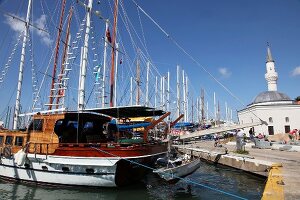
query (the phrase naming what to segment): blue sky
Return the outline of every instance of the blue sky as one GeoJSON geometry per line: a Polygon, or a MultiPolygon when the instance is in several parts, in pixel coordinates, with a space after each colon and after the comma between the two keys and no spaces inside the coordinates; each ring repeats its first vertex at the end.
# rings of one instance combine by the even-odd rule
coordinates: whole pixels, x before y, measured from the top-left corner
{"type": "MultiPolygon", "coordinates": [[[[125,61],[120,70],[120,76],[121,86],[118,93],[121,99],[128,93],[128,77],[124,74],[129,71],[133,76],[135,68],[133,65],[136,55],[128,33],[124,24],[124,10],[133,26],[131,34],[136,31],[142,41],[136,43],[144,54],[149,53],[153,65],[163,76],[170,70],[172,91],[170,97],[176,98],[176,64],[180,65],[186,72],[190,81],[190,94],[195,98],[200,95],[200,89],[204,87],[211,111],[214,91],[223,110],[225,101],[235,111],[250,103],[257,94],[267,90],[267,85],[264,77],[267,42],[269,42],[277,71],[279,75],[278,84],[278,91],[285,93],[293,99],[300,95],[297,85],[300,79],[300,0],[294,0],[285,1],[279,0],[190,0],[183,1],[177,0],[168,1],[156,0],[149,1],[135,0],[173,39],[201,65],[196,64],[159,30],[157,26],[140,11],[136,7],[131,0],[123,2],[124,9],[120,6],[119,29],[119,34],[122,39],[123,50],[127,55],[119,56],[125,61]],[[244,103],[244,105],[235,99],[204,71],[202,66],[208,71],[244,103]]],[[[55,11],[56,1],[34,0],[33,15],[32,22],[40,26],[45,26],[48,31],[52,30],[49,35],[33,30],[35,61],[38,66],[39,71],[44,71],[49,62],[53,46],[57,35],[53,24],[58,24],[58,11],[55,11]],[[44,5],[44,12],[40,5],[44,5]]],[[[15,22],[10,23],[7,17],[1,13],[0,18],[1,29],[0,34],[0,70],[5,65],[15,43],[20,29],[15,22]]],[[[7,95],[1,96],[0,115],[8,105],[13,105],[15,99],[14,86],[17,81],[17,75],[19,56],[17,52],[6,78],[6,83],[0,86],[0,91],[7,95]]],[[[24,18],[26,13],[27,0],[2,0],[0,5],[2,10],[24,18]]],[[[25,74],[24,93],[22,101],[25,108],[30,107],[31,97],[30,65],[25,74]]],[[[108,1],[94,1],[94,8],[100,10],[103,16],[108,17],[112,22],[112,15],[108,1]]],[[[104,22],[95,19],[95,34],[99,39],[99,47],[103,46],[101,39],[104,28],[104,22]]],[[[82,20],[84,15],[83,9],[78,6],[74,1],[67,0],[67,6],[74,4],[77,8],[78,21],[82,20]]],[[[76,101],[76,78],[74,69],[74,86],[70,88],[73,95],[68,101],[72,103],[76,101]]],[[[73,38],[78,28],[78,22],[74,18],[73,23],[73,38]]],[[[42,90],[49,91],[49,77],[45,84],[42,90]]],[[[153,69],[152,85],[157,72],[153,69]]],[[[39,73],[39,80],[41,83],[42,73],[39,73]]],[[[44,100],[49,95],[45,91],[44,100]]],[[[145,69],[141,73],[145,75],[145,69]]],[[[87,82],[92,85],[93,81],[87,82]]],[[[151,99],[153,103],[153,94],[151,99]]]]}

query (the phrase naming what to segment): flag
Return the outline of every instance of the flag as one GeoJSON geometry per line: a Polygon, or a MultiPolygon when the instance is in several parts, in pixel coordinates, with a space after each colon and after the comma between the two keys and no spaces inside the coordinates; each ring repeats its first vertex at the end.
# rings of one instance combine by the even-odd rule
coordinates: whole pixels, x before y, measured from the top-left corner
{"type": "Polygon", "coordinates": [[[106,37],[109,43],[113,42],[112,41],[109,29],[109,27],[106,32],[106,37]]]}

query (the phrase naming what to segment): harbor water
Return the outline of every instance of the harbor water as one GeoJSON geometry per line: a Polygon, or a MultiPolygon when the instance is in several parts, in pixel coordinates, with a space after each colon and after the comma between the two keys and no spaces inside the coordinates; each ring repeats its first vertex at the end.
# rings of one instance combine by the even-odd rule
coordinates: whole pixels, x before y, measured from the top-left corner
{"type": "Polygon", "coordinates": [[[97,188],[69,187],[61,186],[57,187],[41,185],[37,185],[5,181],[0,179],[0,199],[25,200],[39,200],[54,200],[58,199],[65,200],[81,199],[86,200],[103,199],[108,200],[131,199],[129,200],[164,199],[172,200],[179,199],[257,199],[261,199],[266,179],[261,177],[259,177],[237,170],[223,166],[210,164],[201,161],[200,169],[176,183],[170,184],[164,182],[153,174],[149,174],[142,183],[121,188],[97,188]]]}

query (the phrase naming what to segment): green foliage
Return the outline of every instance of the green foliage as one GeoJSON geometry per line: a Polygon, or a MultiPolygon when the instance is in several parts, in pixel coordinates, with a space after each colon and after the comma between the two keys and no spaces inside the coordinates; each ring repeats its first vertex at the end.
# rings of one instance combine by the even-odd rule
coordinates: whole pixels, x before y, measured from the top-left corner
{"type": "Polygon", "coordinates": [[[300,96],[299,96],[295,98],[296,101],[300,101],[300,96]]]}
{"type": "Polygon", "coordinates": [[[243,150],[239,150],[235,151],[235,153],[240,154],[248,155],[249,153],[249,151],[243,150]]]}

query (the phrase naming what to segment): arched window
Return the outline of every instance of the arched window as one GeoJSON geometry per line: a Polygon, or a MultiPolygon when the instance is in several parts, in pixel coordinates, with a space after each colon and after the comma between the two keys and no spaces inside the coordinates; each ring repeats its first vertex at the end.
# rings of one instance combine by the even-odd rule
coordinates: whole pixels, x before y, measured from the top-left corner
{"type": "Polygon", "coordinates": [[[273,123],[273,121],[272,117],[269,117],[269,122],[272,123],[273,123]]]}
{"type": "Polygon", "coordinates": [[[289,117],[285,117],[285,120],[288,124],[289,120],[289,117]]]}

